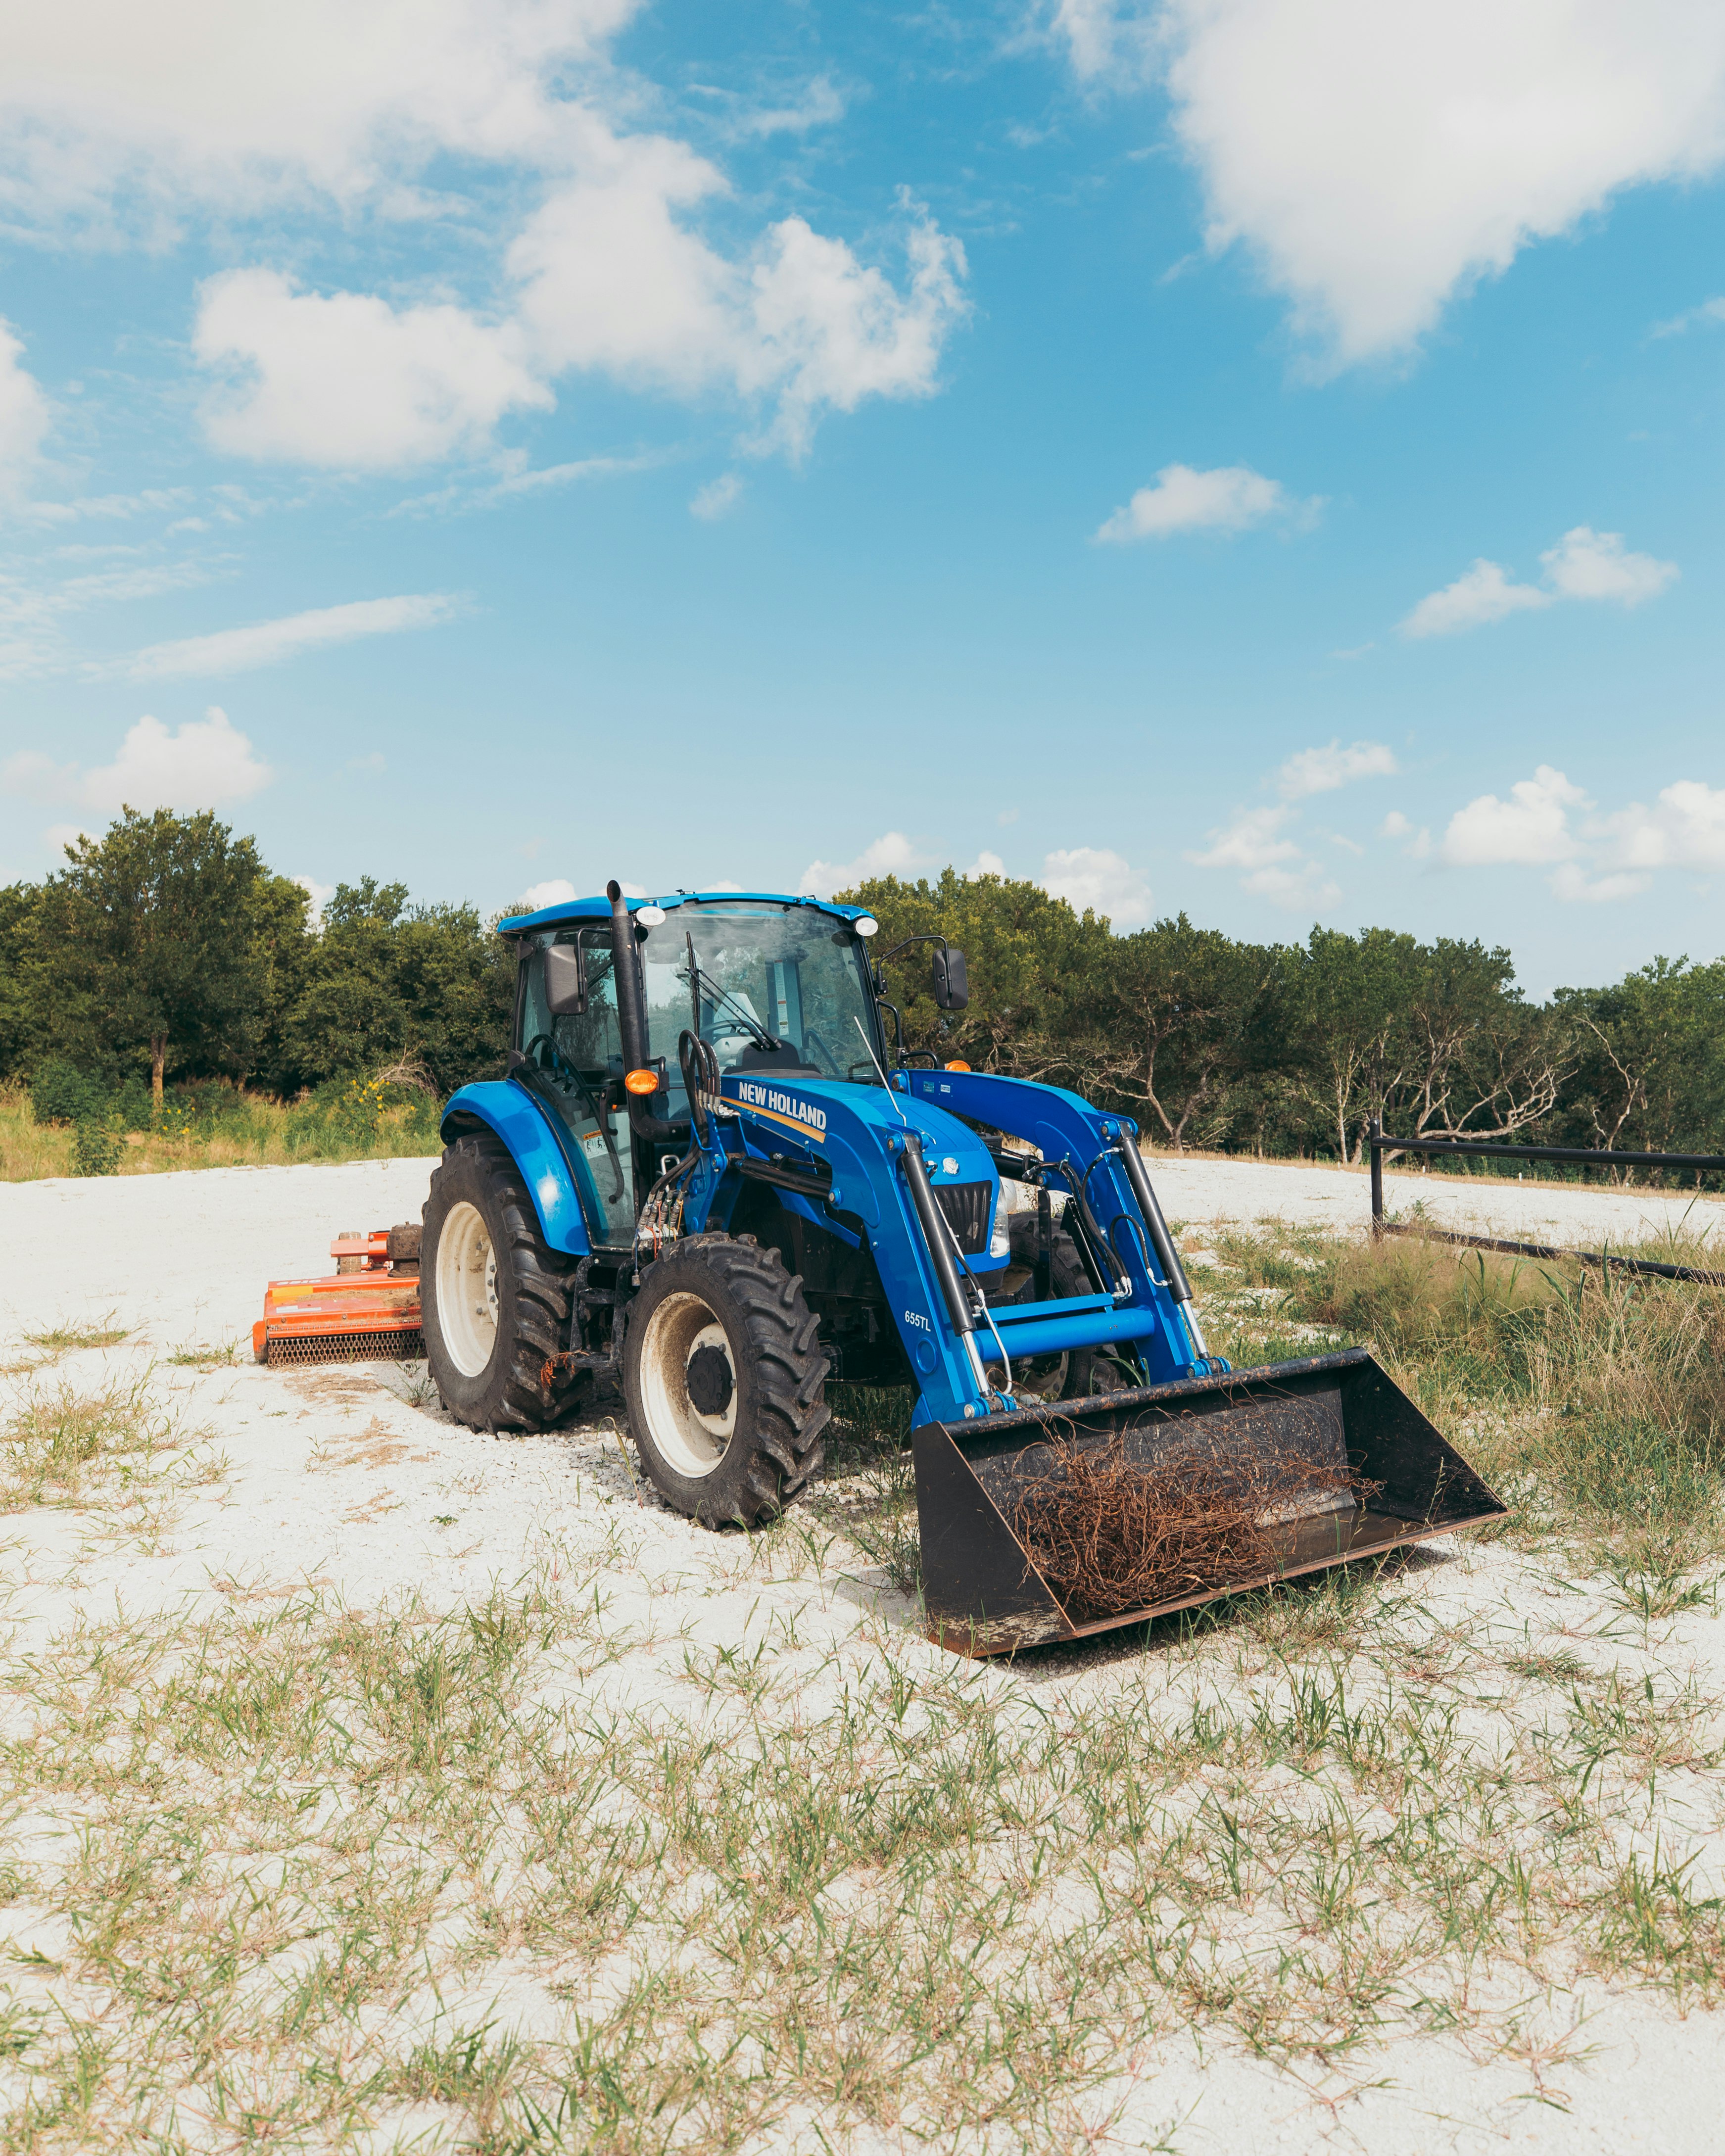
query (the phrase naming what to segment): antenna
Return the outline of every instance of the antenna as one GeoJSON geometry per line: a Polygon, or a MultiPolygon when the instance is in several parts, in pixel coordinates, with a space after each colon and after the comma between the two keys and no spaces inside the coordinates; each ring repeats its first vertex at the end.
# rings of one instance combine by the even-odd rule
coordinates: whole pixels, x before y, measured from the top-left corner
{"type": "Polygon", "coordinates": [[[858,1017],[853,1012],[853,1021],[883,1085],[907,1130],[911,1127],[896,1091],[891,1085],[873,1046],[858,1017]]]}

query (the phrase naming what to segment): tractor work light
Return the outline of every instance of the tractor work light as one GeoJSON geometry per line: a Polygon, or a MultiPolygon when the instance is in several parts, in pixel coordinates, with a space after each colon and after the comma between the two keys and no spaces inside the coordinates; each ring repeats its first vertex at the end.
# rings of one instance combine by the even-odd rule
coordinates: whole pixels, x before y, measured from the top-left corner
{"type": "Polygon", "coordinates": [[[639,1096],[647,1096],[657,1093],[660,1082],[659,1072],[651,1069],[641,1068],[630,1070],[625,1075],[624,1082],[626,1089],[630,1094],[639,1096]]]}
{"type": "Polygon", "coordinates": [[[655,904],[647,904],[636,908],[634,918],[639,924],[649,927],[654,927],[662,924],[666,917],[665,910],[655,904]]]}
{"type": "Polygon", "coordinates": [[[872,916],[864,915],[857,917],[852,923],[853,929],[857,935],[865,938],[871,937],[878,932],[879,922],[872,916]]]}

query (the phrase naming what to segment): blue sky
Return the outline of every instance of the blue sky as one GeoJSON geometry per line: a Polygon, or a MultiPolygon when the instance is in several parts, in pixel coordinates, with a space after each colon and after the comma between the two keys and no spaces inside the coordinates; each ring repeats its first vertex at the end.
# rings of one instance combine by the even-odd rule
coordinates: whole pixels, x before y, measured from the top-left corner
{"type": "Polygon", "coordinates": [[[1507,943],[1532,991],[1725,947],[1725,763],[1718,722],[1725,340],[1725,18],[1712,0],[1178,0],[972,7],[636,6],[629,0],[310,0],[290,11],[77,0],[0,28],[0,878],[47,873],[66,834],[135,806],[213,807],[317,889],[367,873],[490,909],[570,886],[829,887],[863,868],[1004,867],[1136,925],[1168,911],[1264,939],[1370,922],[1507,943]]]}

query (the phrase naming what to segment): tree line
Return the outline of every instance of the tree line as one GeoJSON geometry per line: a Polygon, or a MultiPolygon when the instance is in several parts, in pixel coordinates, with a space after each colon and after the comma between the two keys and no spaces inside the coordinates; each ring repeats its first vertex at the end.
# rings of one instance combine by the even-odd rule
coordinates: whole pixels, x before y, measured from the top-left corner
{"type": "MultiPolygon", "coordinates": [[[[968,953],[971,1003],[963,1013],[940,1014],[929,992],[926,945],[888,964],[888,990],[907,1051],[1064,1084],[1133,1117],[1159,1146],[1358,1159],[1372,1116],[1399,1135],[1461,1135],[1624,1148],[1725,1151],[1725,963],[1658,959],[1612,987],[1564,988],[1541,1004],[1522,995],[1507,948],[1368,927],[1355,933],[1316,926],[1301,943],[1245,943],[1175,916],[1128,936],[1026,881],[946,871],[937,880],[874,880],[843,896],[880,919],[879,952],[909,936],[941,933],[968,953]]],[[[440,1094],[503,1068],[513,998],[514,953],[471,906],[413,905],[402,884],[342,883],[316,918],[305,891],[212,815],[126,811],[102,837],[81,840],[54,875],[0,889],[0,1080],[31,1080],[49,1064],[108,1091],[148,1087],[158,1111],[168,1085],[223,1078],[290,1100],[338,1081],[387,1072],[440,1094]]]]}
{"type": "Polygon", "coordinates": [[[1123,937],[1029,882],[988,876],[971,882],[948,869],[936,882],[879,879],[845,894],[880,919],[880,950],[911,934],[942,933],[968,952],[971,998],[968,1010],[942,1017],[927,985],[925,947],[892,967],[907,1050],[1060,1083],[1133,1117],[1158,1146],[1359,1160],[1373,1117],[1398,1136],[1454,1136],[1589,1147],[1725,1152],[1725,963],[1658,959],[1612,987],[1563,988],[1542,1004],[1523,996],[1507,948],[1370,927],[1354,933],[1316,926],[1303,942],[1253,944],[1194,925],[1183,913],[1123,937]]]}

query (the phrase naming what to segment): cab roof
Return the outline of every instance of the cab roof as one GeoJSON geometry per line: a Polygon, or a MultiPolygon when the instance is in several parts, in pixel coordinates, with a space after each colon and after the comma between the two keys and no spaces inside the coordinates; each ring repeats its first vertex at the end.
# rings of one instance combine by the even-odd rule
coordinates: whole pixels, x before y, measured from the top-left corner
{"type": "MultiPolygon", "coordinates": [[[[679,891],[668,896],[629,897],[624,901],[632,913],[645,905],[657,906],[668,913],[685,904],[705,902],[768,903],[787,906],[805,906],[852,921],[869,915],[870,908],[835,904],[811,897],[776,893],[726,890],[695,892],[679,891]]],[[[558,901],[533,912],[506,917],[497,922],[497,932],[508,937],[591,920],[609,920],[611,914],[610,901],[603,896],[558,901]]]]}

